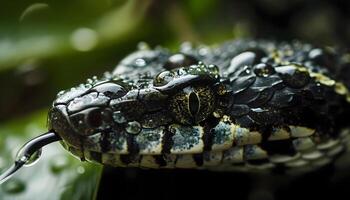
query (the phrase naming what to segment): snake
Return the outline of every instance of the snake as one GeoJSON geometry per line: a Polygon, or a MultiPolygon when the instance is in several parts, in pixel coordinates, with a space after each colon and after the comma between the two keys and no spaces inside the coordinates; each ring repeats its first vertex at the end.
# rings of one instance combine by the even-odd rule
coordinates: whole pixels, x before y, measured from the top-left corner
{"type": "MultiPolygon", "coordinates": [[[[159,46],[152,49],[146,45],[141,45],[138,49],[121,60],[113,72],[106,72],[100,77],[93,76],[84,83],[70,89],[59,92],[48,113],[49,135],[38,136],[36,148],[58,140],[63,147],[80,160],[94,162],[115,167],[130,167],[160,169],[173,169],[177,168],[217,170],[222,171],[268,171],[313,170],[331,163],[346,151],[349,141],[349,127],[350,95],[349,89],[350,83],[346,75],[350,65],[350,54],[340,48],[330,47],[318,47],[298,41],[286,42],[242,39],[211,46],[202,45],[194,46],[190,43],[185,43],[175,52],[159,46]]],[[[33,148],[27,148],[27,153],[17,160],[26,160],[34,152],[33,148]]]]}

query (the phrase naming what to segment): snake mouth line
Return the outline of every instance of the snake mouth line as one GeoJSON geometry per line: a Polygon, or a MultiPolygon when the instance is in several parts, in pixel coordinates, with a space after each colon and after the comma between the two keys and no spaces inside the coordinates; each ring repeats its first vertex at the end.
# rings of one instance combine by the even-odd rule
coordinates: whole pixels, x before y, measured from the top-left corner
{"type": "Polygon", "coordinates": [[[278,165],[282,165],[288,168],[293,168],[309,166],[321,166],[331,162],[335,156],[342,152],[346,149],[345,142],[349,140],[348,134],[344,134],[338,139],[332,139],[321,142],[318,141],[317,135],[304,127],[291,126],[288,136],[280,130],[277,131],[264,141],[259,132],[253,131],[220,121],[210,132],[214,134],[211,139],[211,148],[206,147],[205,127],[199,126],[183,126],[176,124],[171,125],[166,129],[159,129],[145,130],[134,136],[123,144],[124,149],[114,150],[103,152],[97,149],[85,148],[83,151],[75,147],[65,144],[65,148],[81,159],[117,167],[163,168],[214,168],[218,170],[228,168],[240,168],[273,169],[278,165]]]}

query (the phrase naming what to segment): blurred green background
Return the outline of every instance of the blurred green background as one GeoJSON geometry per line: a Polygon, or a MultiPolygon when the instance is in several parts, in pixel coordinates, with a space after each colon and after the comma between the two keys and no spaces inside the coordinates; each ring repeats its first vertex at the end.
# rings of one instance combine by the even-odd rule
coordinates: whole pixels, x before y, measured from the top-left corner
{"type": "MultiPolygon", "coordinates": [[[[105,71],[111,71],[122,58],[136,49],[140,41],[147,42],[151,48],[160,45],[175,51],[183,41],[190,41],[195,44],[218,44],[224,41],[242,37],[287,40],[299,39],[319,46],[328,45],[337,45],[348,46],[350,41],[350,1],[341,1],[295,0],[291,1],[271,0],[234,1],[226,0],[221,1],[207,0],[178,1],[134,0],[127,1],[107,0],[44,0],[40,1],[28,0],[1,0],[0,5],[0,133],[0,169],[3,170],[10,165],[17,149],[30,138],[45,131],[46,113],[57,92],[78,84],[95,75],[100,75],[105,71]]],[[[34,166],[23,170],[8,182],[0,187],[0,199],[59,199],[95,199],[97,194],[102,167],[79,162],[74,159],[57,144],[44,149],[43,158],[34,166]],[[40,195],[44,189],[50,196],[40,195]]]]}

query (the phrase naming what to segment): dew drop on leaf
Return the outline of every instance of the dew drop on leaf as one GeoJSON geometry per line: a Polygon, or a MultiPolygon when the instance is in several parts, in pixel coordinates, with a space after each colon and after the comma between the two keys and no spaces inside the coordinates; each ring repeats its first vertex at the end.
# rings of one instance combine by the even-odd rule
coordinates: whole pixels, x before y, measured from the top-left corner
{"type": "Polygon", "coordinates": [[[9,180],[3,184],[1,186],[2,190],[8,193],[13,194],[19,193],[25,190],[25,184],[21,181],[17,179],[11,179],[9,180]]]}

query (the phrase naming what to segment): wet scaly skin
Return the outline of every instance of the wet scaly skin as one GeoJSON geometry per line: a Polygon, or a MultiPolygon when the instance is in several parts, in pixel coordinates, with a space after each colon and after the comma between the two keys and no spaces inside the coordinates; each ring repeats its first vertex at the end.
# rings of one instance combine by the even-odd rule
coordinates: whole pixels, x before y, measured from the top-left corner
{"type": "Polygon", "coordinates": [[[101,78],[89,79],[86,83],[60,93],[54,103],[49,114],[49,128],[62,137],[64,147],[83,160],[89,160],[108,165],[126,167],[167,168],[204,168],[220,170],[254,170],[282,168],[315,168],[332,162],[335,157],[346,150],[344,142],[348,136],[345,118],[348,114],[350,95],[346,86],[348,80],[340,80],[341,75],[337,75],[347,63],[347,54],[330,49],[321,49],[297,42],[291,44],[266,41],[256,41],[241,40],[225,43],[216,48],[203,46],[194,49],[188,44],[183,44],[178,53],[172,53],[163,48],[149,49],[141,49],[131,54],[120,62],[113,73],[107,73],[101,78]]]}

